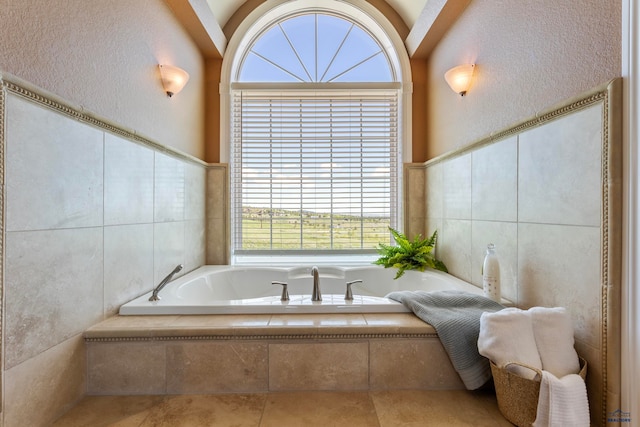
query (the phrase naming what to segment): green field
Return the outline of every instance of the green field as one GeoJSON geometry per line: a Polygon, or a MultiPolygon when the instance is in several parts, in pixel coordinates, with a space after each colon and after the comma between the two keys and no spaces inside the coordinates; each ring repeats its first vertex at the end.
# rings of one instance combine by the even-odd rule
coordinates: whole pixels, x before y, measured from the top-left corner
{"type": "Polygon", "coordinates": [[[242,221],[242,250],[264,250],[268,249],[285,250],[363,249],[375,249],[380,242],[388,243],[390,238],[388,227],[390,223],[388,217],[364,217],[345,215],[333,215],[314,212],[244,207],[242,221]]]}

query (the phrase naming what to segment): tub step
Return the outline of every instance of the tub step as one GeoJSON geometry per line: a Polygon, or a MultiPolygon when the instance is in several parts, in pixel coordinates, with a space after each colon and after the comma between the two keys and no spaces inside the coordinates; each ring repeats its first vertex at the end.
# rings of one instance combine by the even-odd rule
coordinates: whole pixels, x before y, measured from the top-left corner
{"type": "Polygon", "coordinates": [[[411,314],[348,314],[344,315],[297,315],[115,316],[85,331],[88,369],[88,395],[235,393],[240,392],[417,389],[429,390],[465,388],[452,366],[433,328],[411,314]]]}

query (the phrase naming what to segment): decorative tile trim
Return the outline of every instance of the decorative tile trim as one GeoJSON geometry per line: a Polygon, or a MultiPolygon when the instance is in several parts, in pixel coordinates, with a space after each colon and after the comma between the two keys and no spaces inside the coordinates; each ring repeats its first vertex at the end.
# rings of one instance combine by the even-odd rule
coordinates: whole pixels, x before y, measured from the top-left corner
{"type": "MultiPolygon", "coordinates": [[[[7,80],[7,76],[0,75],[0,83],[4,90],[57,112],[71,118],[98,128],[102,130],[125,138],[131,141],[150,148],[154,150],[181,160],[200,166],[209,167],[209,164],[199,159],[187,154],[164,145],[138,134],[133,130],[128,130],[105,119],[73,107],[62,101],[54,100],[52,95],[44,94],[44,91],[40,91],[35,88],[28,88],[11,80],[7,80]]],[[[4,137],[0,133],[0,138],[4,137]]]]}
{"type": "Polygon", "coordinates": [[[609,161],[609,141],[610,137],[609,120],[609,94],[605,91],[603,98],[602,126],[601,159],[601,171],[602,183],[601,187],[602,193],[601,198],[602,202],[601,207],[602,211],[601,226],[601,283],[603,284],[601,298],[601,364],[603,392],[601,398],[601,403],[603,410],[601,415],[602,425],[607,425],[606,420],[608,411],[607,406],[608,383],[610,379],[608,358],[609,348],[609,306],[608,302],[609,292],[609,212],[610,208],[609,187],[608,183],[611,171],[609,161]]]}
{"type": "Polygon", "coordinates": [[[623,188],[622,165],[622,98],[622,79],[616,79],[609,86],[603,103],[602,142],[602,218],[601,235],[602,265],[602,295],[601,300],[602,334],[602,368],[603,390],[602,403],[603,411],[601,421],[603,426],[607,424],[607,415],[621,407],[621,375],[619,357],[621,349],[621,317],[622,249],[622,192],[623,188]]]}
{"type": "Polygon", "coordinates": [[[569,101],[566,105],[539,113],[534,117],[526,120],[507,129],[495,133],[485,138],[465,146],[446,153],[425,162],[424,166],[428,167],[463,155],[487,145],[497,142],[510,136],[518,134],[535,127],[543,125],[551,121],[589,107],[599,102],[605,101],[605,105],[609,97],[610,86],[614,84],[617,80],[613,80],[605,85],[600,86],[587,94],[569,101]]]}
{"type": "Polygon", "coordinates": [[[256,335],[195,335],[173,336],[151,336],[129,337],[85,337],[85,342],[90,343],[133,342],[158,341],[185,341],[189,340],[200,341],[244,341],[248,340],[257,341],[305,340],[357,340],[380,339],[393,339],[402,338],[411,339],[438,338],[437,333],[420,333],[416,334],[390,333],[361,333],[359,334],[288,334],[266,335],[254,334],[256,335]]]}
{"type": "MultiPolygon", "coordinates": [[[[4,304],[4,262],[5,254],[4,252],[5,220],[4,216],[6,211],[5,202],[5,154],[6,150],[5,131],[5,121],[6,114],[5,105],[6,91],[4,87],[0,85],[0,384],[4,384],[3,380],[4,362],[4,336],[3,338],[4,326],[3,322],[4,316],[3,310],[4,304]]],[[[4,406],[4,386],[0,390],[0,407],[4,406]]]]}

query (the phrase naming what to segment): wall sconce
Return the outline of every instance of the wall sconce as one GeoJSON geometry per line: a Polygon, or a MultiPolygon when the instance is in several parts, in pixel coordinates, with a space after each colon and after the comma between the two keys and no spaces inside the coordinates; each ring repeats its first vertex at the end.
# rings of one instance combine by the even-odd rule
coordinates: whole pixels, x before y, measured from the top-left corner
{"type": "Polygon", "coordinates": [[[471,83],[472,78],[475,66],[475,64],[467,64],[453,67],[445,73],[445,79],[453,91],[463,96],[465,95],[471,83]]]}
{"type": "Polygon", "coordinates": [[[159,65],[160,72],[162,83],[168,97],[171,97],[181,91],[189,79],[189,74],[185,71],[177,67],[168,65],[159,65]]]}

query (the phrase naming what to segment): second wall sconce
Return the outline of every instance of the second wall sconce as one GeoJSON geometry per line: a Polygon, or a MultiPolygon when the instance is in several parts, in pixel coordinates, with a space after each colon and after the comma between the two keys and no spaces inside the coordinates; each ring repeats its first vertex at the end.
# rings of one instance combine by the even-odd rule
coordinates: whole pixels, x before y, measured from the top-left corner
{"type": "Polygon", "coordinates": [[[462,96],[465,95],[470,86],[473,75],[475,64],[464,64],[452,68],[445,73],[445,79],[452,90],[462,96]]]}
{"type": "Polygon", "coordinates": [[[189,74],[180,68],[168,65],[159,65],[160,72],[162,83],[168,97],[171,97],[181,91],[189,79],[189,74]]]}

